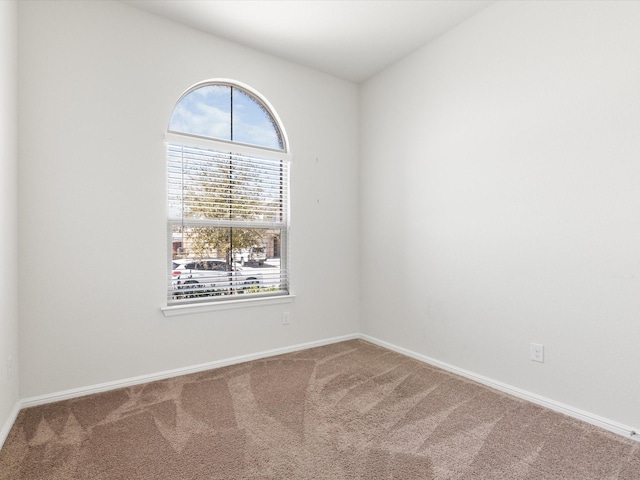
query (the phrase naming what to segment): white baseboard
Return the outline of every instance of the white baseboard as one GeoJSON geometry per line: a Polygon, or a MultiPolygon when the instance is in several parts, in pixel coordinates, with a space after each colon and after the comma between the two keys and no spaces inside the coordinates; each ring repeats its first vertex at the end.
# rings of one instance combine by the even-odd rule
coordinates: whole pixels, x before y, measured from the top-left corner
{"type": "Polygon", "coordinates": [[[0,448],[1,450],[8,436],[10,431],[16,420],[18,415],[21,408],[20,402],[17,402],[14,406],[0,432],[0,448]]]}
{"type": "Polygon", "coordinates": [[[20,403],[20,408],[26,408],[88,395],[159,380],[223,367],[245,362],[317,347],[360,338],[359,333],[342,336],[259,352],[252,354],[243,355],[227,359],[205,363],[187,367],[133,377],[125,379],[72,389],[54,393],[22,399],[20,403]]]}
{"type": "Polygon", "coordinates": [[[602,417],[544,397],[527,391],[454,366],[378,339],[361,333],[360,338],[380,346],[450,372],[472,380],[508,394],[542,406],[620,435],[640,442],[640,429],[630,427],[602,417]]]}
{"type": "Polygon", "coordinates": [[[472,380],[508,394],[545,407],[636,441],[640,441],[640,430],[561,403],[457,367],[364,334],[351,334],[342,336],[254,353],[217,361],[109,382],[23,399],[17,404],[0,432],[0,449],[4,442],[21,408],[26,408],[145,383],[232,365],[245,362],[355,339],[361,339],[472,380]]]}

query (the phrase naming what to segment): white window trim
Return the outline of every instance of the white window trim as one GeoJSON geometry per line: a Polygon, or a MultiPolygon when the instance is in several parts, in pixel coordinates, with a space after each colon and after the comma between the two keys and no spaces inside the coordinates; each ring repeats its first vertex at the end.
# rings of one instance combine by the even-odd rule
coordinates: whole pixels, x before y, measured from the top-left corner
{"type": "Polygon", "coordinates": [[[173,305],[160,308],[165,317],[170,317],[187,315],[242,308],[292,303],[296,297],[293,293],[286,295],[279,295],[267,297],[263,297],[235,300],[230,300],[211,302],[196,303],[180,305],[173,305]]]}
{"type": "Polygon", "coordinates": [[[187,145],[224,151],[229,150],[235,153],[253,155],[259,157],[267,156],[281,160],[291,162],[292,155],[284,150],[271,149],[264,147],[256,147],[242,143],[204,137],[183,133],[167,132],[165,135],[165,145],[172,144],[187,145]]]}
{"type": "MultiPolygon", "coordinates": [[[[161,309],[166,317],[185,315],[189,314],[233,309],[264,305],[291,303],[296,296],[289,293],[242,299],[219,300],[208,302],[199,302],[180,304],[165,304],[161,309]]],[[[291,165],[292,155],[283,151],[251,146],[245,144],[196,136],[182,133],[166,132],[165,137],[165,149],[170,144],[192,146],[216,150],[229,150],[239,154],[254,155],[260,157],[268,156],[291,165]]],[[[282,223],[256,222],[258,223],[246,222],[242,226],[262,228],[282,228],[282,223]]],[[[285,213],[287,230],[290,230],[290,209],[287,205],[285,213]]],[[[216,223],[220,226],[238,226],[235,222],[227,222],[223,220],[216,223]]],[[[196,224],[209,225],[209,221],[188,220],[190,224],[196,224]]],[[[167,264],[170,265],[172,260],[171,250],[167,248],[167,264]]],[[[168,224],[179,224],[179,219],[167,219],[168,224]]],[[[170,230],[167,228],[167,243],[171,242],[170,230]]]]}
{"type": "MultiPolygon", "coordinates": [[[[261,104],[275,122],[282,144],[283,149],[256,146],[240,142],[230,141],[169,130],[165,134],[165,150],[170,144],[190,146],[208,149],[227,151],[242,155],[273,158],[287,164],[289,169],[292,162],[292,155],[289,151],[289,142],[281,121],[271,104],[252,88],[239,82],[225,79],[213,79],[199,84],[186,91],[178,100],[177,105],[189,93],[207,84],[227,85],[232,88],[237,88],[246,92],[261,104]]],[[[288,293],[242,299],[219,300],[208,302],[200,302],[180,304],[166,304],[160,309],[166,317],[258,306],[291,303],[296,296],[291,293],[289,276],[288,293]]],[[[284,223],[288,232],[290,228],[290,206],[287,204],[284,223]]],[[[171,250],[168,248],[168,265],[171,264],[171,250]]],[[[287,186],[287,195],[290,200],[290,187],[287,186]]],[[[168,219],[169,225],[174,220],[168,219]]],[[[264,227],[262,221],[259,226],[264,227]]],[[[276,226],[281,227],[279,222],[276,226]]],[[[172,238],[168,238],[169,243],[172,238]]]]}

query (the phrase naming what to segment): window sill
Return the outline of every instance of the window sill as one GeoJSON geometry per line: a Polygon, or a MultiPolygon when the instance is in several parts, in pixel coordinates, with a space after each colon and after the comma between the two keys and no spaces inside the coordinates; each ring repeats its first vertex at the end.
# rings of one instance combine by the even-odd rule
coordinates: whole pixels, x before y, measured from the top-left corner
{"type": "Polygon", "coordinates": [[[202,303],[183,305],[178,305],[162,307],[161,309],[165,317],[169,317],[200,313],[234,309],[251,307],[269,305],[283,304],[293,302],[295,295],[290,294],[286,295],[238,300],[221,301],[206,303],[202,303]]]}

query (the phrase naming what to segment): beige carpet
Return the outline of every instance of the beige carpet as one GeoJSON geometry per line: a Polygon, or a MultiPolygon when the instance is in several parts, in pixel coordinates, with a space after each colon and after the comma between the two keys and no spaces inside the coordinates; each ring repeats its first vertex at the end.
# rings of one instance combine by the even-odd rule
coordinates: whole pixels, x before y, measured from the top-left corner
{"type": "Polygon", "coordinates": [[[0,480],[117,479],[130,480],[235,479],[277,480],[316,479],[640,479],[640,444],[466,380],[366,342],[356,340],[28,409],[22,410],[0,454],[0,480]]]}

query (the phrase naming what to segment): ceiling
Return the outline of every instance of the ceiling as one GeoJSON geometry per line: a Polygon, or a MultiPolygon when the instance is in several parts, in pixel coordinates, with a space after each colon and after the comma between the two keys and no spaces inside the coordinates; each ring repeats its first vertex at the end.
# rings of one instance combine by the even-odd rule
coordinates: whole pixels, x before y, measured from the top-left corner
{"type": "Polygon", "coordinates": [[[127,4],[251,48],[289,60],[353,82],[360,83],[467,19],[495,1],[491,0],[229,0],[121,0],[127,4]]]}

